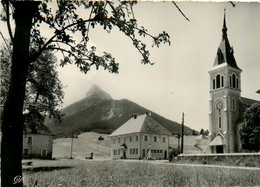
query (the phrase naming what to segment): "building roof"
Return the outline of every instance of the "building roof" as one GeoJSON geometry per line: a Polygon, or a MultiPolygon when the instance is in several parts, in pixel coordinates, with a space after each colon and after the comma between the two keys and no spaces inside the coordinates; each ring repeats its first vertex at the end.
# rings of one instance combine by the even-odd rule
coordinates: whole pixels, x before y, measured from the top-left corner
{"type": "Polygon", "coordinates": [[[127,134],[138,133],[159,134],[157,135],[167,135],[171,136],[171,133],[162,126],[151,117],[151,116],[145,114],[143,115],[133,117],[113,132],[110,136],[115,136],[127,134]]]}
{"type": "Polygon", "coordinates": [[[233,48],[232,46],[231,48],[227,35],[227,31],[225,15],[224,14],[224,18],[222,32],[222,39],[218,48],[217,55],[214,62],[214,67],[224,63],[231,67],[238,69],[240,69],[237,65],[236,61],[233,54],[234,53],[233,48]]]}
{"type": "Polygon", "coordinates": [[[240,100],[242,103],[248,106],[250,106],[255,103],[260,103],[260,101],[255,100],[243,97],[241,97],[240,100]]]}
{"type": "Polygon", "coordinates": [[[224,137],[219,134],[218,134],[209,145],[210,146],[225,145],[225,142],[224,137]]]}

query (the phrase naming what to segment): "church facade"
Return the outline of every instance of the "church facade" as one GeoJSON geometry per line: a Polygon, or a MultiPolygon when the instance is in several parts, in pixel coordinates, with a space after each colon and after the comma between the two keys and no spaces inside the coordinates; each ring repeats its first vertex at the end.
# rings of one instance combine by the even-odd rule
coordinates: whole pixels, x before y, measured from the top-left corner
{"type": "Polygon", "coordinates": [[[217,54],[214,62],[213,67],[209,72],[210,78],[210,89],[209,112],[209,128],[211,133],[210,135],[211,141],[209,145],[210,147],[211,153],[232,153],[241,151],[240,139],[239,134],[239,127],[243,119],[244,113],[247,107],[258,101],[255,101],[247,98],[241,97],[241,74],[242,70],[238,66],[235,59],[233,49],[230,45],[227,35],[226,19],[224,15],[224,19],[222,31],[222,39],[219,46],[217,50],[217,54]]]}

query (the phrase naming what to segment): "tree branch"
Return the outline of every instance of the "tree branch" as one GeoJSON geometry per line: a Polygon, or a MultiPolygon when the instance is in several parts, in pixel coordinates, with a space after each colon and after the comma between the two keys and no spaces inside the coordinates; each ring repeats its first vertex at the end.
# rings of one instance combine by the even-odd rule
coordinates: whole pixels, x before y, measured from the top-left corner
{"type": "MultiPolygon", "coordinates": [[[[32,55],[31,60],[31,61],[35,61],[35,59],[37,59],[40,55],[44,49],[47,49],[47,46],[51,43],[52,43],[54,38],[58,36],[58,34],[54,34],[43,46],[42,48],[41,48],[36,52],[32,55]]],[[[63,31],[69,28],[78,24],[77,22],[75,23],[70,24],[63,28],[58,31],[63,31]]],[[[92,21],[98,21],[94,19],[89,19],[91,20],[83,20],[82,22],[84,23],[92,21]]]]}
{"type": "Polygon", "coordinates": [[[5,2],[6,4],[7,5],[2,7],[5,7],[5,10],[7,18],[7,25],[10,38],[13,43],[14,38],[11,30],[10,21],[10,17],[9,13],[10,15],[9,8],[9,0],[6,0],[2,2],[3,6],[5,2]]]}
{"type": "Polygon", "coordinates": [[[183,16],[183,18],[184,16],[186,20],[190,21],[184,14],[182,11],[173,0],[172,2],[178,10],[183,16]]]}

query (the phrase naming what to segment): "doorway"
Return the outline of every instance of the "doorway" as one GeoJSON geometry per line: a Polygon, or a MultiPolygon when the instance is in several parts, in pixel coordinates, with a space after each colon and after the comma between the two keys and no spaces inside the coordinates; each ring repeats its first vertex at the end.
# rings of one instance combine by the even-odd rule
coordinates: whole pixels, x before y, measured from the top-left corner
{"type": "Polygon", "coordinates": [[[167,159],[167,151],[165,149],[164,154],[164,159],[167,159]]]}
{"type": "Polygon", "coordinates": [[[145,149],[143,149],[143,158],[145,158],[145,149]]]}
{"type": "Polygon", "coordinates": [[[220,146],[216,146],[216,153],[224,153],[223,145],[218,145],[220,146]]]}

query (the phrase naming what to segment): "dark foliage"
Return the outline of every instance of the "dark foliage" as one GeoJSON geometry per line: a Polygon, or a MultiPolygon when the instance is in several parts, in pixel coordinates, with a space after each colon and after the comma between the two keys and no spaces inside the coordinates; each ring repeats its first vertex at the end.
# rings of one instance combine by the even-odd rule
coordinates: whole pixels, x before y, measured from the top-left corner
{"type": "Polygon", "coordinates": [[[260,105],[259,103],[255,103],[245,111],[244,117],[244,121],[240,130],[240,136],[242,144],[242,148],[246,150],[259,152],[258,151],[260,150],[260,105]]]}

